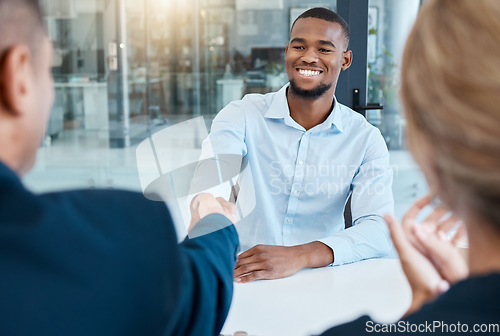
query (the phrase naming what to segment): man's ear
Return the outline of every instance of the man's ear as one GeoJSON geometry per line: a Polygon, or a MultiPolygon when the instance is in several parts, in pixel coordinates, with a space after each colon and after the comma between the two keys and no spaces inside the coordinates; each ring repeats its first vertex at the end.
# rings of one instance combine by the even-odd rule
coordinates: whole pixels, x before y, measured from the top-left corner
{"type": "Polygon", "coordinates": [[[343,53],[343,57],[342,70],[346,70],[347,69],[351,66],[353,57],[352,51],[350,50],[348,50],[343,53]]]}
{"type": "Polygon", "coordinates": [[[17,45],[8,49],[5,53],[0,64],[0,102],[3,111],[17,115],[25,110],[26,101],[29,91],[32,77],[31,66],[31,56],[29,48],[23,45],[17,45]]]}

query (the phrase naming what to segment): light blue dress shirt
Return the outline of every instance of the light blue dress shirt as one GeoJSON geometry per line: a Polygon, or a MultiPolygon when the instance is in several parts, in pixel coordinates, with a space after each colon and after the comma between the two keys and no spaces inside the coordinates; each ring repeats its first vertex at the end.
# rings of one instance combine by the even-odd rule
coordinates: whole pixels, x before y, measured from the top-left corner
{"type": "Polygon", "coordinates": [[[248,94],[242,100],[231,102],[214,119],[209,137],[204,141],[203,147],[211,146],[215,154],[237,154],[242,156],[247,168],[239,176],[240,193],[237,202],[243,207],[253,203],[251,211],[240,219],[236,226],[239,234],[242,252],[258,244],[291,246],[316,241],[322,242],[334,250],[334,266],[386,255],[391,247],[391,243],[387,227],[382,217],[386,213],[393,213],[392,176],[387,147],[378,129],[369,124],[363,116],[340,104],[335,100],[333,110],[324,122],[307,131],[291,118],[286,97],[287,84],[277,92],[266,94],[248,94]],[[353,226],[345,230],[343,213],[346,202],[351,192],[353,226]]]}

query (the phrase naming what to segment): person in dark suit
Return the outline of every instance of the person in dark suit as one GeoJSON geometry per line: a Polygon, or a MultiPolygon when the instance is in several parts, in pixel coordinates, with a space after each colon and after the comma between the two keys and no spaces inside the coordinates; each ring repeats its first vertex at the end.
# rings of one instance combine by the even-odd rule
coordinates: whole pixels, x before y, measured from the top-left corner
{"type": "Polygon", "coordinates": [[[423,6],[408,39],[403,56],[401,90],[407,124],[407,135],[413,156],[422,169],[434,197],[442,203],[420,223],[419,216],[431,203],[431,195],[421,199],[406,213],[400,226],[392,216],[386,217],[394,244],[399,254],[402,266],[412,289],[412,302],[406,314],[394,324],[378,324],[366,317],[331,329],[323,335],[328,336],[380,334],[385,335],[500,335],[500,110],[500,0],[428,0],[423,6]],[[463,230],[467,232],[469,246],[467,263],[455,247],[463,230]],[[465,223],[454,233],[449,231],[457,220],[446,215],[449,209],[465,223]]]}
{"type": "Polygon", "coordinates": [[[190,205],[194,225],[185,241],[178,244],[171,217],[165,203],[148,201],[141,194],[119,191],[75,191],[35,195],[23,186],[20,177],[32,168],[54,97],[51,74],[51,46],[46,35],[38,0],[0,0],[0,281],[0,335],[196,335],[218,335],[226,318],[232,298],[232,275],[239,242],[234,226],[228,217],[233,218],[234,208],[226,202],[206,194],[198,195],[190,205]]]}

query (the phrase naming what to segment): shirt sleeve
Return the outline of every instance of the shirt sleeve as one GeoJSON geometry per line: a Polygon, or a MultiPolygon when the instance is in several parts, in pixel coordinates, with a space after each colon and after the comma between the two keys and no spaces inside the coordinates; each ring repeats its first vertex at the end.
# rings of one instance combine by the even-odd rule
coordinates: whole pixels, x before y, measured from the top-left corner
{"type": "Polygon", "coordinates": [[[219,112],[217,116],[214,118],[209,136],[203,141],[202,148],[202,156],[207,157],[212,156],[215,154],[235,154],[243,156],[247,155],[247,148],[245,142],[245,123],[245,113],[242,105],[242,101],[234,101],[229,104],[219,112]]]}
{"type": "Polygon", "coordinates": [[[394,214],[394,203],[392,189],[393,173],[389,161],[389,153],[379,130],[374,128],[368,140],[368,144],[364,158],[352,181],[351,208],[353,223],[352,227],[320,240],[334,251],[334,265],[339,265],[376,257],[382,257],[387,255],[392,245],[388,229],[383,217],[386,214],[394,214]]]}
{"type": "Polygon", "coordinates": [[[207,138],[203,140],[201,154],[191,182],[189,194],[193,195],[207,190],[220,196],[228,194],[231,192],[228,181],[239,175],[241,169],[242,159],[247,153],[247,147],[245,141],[245,115],[241,101],[230,102],[224,109],[222,109],[213,121],[210,133],[207,138]],[[212,188],[218,188],[216,192],[212,188]]]}

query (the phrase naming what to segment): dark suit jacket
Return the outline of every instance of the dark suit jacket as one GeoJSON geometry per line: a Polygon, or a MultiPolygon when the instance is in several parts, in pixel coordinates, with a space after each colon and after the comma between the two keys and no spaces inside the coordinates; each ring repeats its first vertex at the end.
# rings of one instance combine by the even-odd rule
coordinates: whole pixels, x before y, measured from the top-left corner
{"type": "Polygon", "coordinates": [[[119,191],[80,191],[53,193],[37,196],[25,189],[16,175],[0,162],[0,335],[104,335],[108,336],[145,335],[218,335],[226,318],[232,298],[232,278],[238,241],[234,226],[223,215],[210,215],[203,219],[195,229],[217,225],[223,229],[178,244],[170,215],[164,203],[147,201],[141,194],[119,191]]]}
{"type": "Polygon", "coordinates": [[[326,332],[321,336],[376,335],[500,335],[500,274],[491,274],[484,276],[466,279],[451,287],[448,291],[433,302],[425,305],[418,311],[391,325],[376,324],[366,316],[350,323],[335,327],[326,332]]]}

